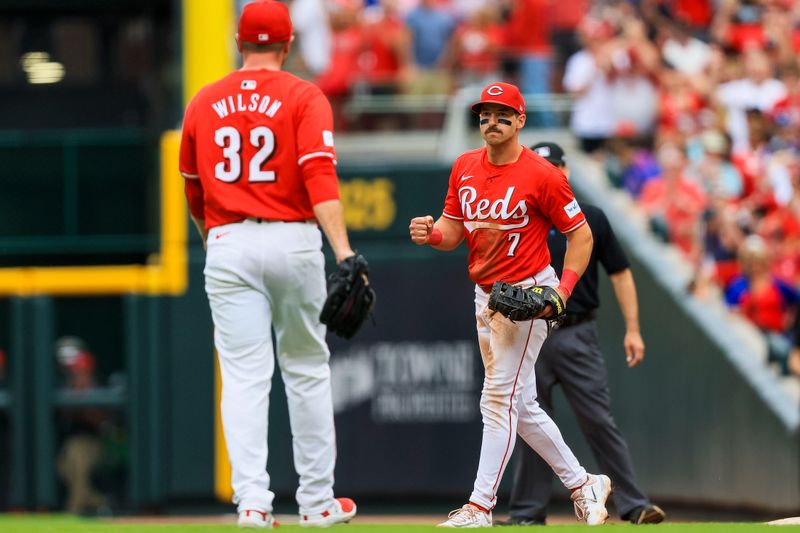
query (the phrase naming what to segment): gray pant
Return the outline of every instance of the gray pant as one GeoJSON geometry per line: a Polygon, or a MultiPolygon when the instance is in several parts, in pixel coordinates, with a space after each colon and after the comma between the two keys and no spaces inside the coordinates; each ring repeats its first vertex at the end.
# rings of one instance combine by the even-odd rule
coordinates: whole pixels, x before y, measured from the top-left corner
{"type": "MultiPolygon", "coordinates": [[[[538,402],[547,413],[552,415],[552,391],[555,384],[561,384],[565,396],[572,407],[582,431],[590,446],[602,473],[609,475],[614,488],[613,501],[621,517],[627,518],[627,514],[650,502],[637,484],[628,447],[611,414],[610,397],[605,361],[599,347],[596,321],[589,320],[576,325],[555,330],[544,343],[535,366],[538,402]]],[[[528,446],[518,445],[517,456],[510,502],[510,514],[512,518],[543,521],[546,517],[553,481],[551,468],[528,446]]]]}

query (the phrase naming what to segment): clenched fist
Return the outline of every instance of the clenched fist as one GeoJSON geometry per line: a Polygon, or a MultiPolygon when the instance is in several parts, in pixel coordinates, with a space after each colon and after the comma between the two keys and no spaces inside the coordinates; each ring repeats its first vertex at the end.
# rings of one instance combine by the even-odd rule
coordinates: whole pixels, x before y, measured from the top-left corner
{"type": "Polygon", "coordinates": [[[426,245],[433,230],[434,220],[432,216],[424,216],[422,217],[416,217],[411,220],[409,227],[410,235],[412,242],[419,245],[426,245]]]}

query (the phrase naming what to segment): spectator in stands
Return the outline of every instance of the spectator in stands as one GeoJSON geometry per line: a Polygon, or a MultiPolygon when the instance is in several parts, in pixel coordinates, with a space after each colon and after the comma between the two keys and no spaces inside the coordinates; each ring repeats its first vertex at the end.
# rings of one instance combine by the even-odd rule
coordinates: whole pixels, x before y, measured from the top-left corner
{"type": "Polygon", "coordinates": [[[500,54],[505,32],[498,23],[497,10],[489,6],[476,9],[459,25],[455,32],[451,45],[449,61],[453,75],[457,77],[458,85],[462,87],[474,85],[483,87],[494,80],[500,79],[500,54]]]}
{"type": "Polygon", "coordinates": [[[796,59],[782,69],[782,78],[787,90],[786,97],[777,102],[769,112],[769,115],[777,129],[778,143],[781,147],[790,148],[797,152],[800,148],[800,68],[796,59]]]}
{"type": "Polygon", "coordinates": [[[450,80],[447,72],[443,67],[443,57],[456,26],[456,20],[452,15],[438,5],[437,0],[420,0],[419,5],[409,13],[406,19],[406,23],[411,33],[412,53],[413,61],[416,68],[410,83],[409,92],[416,94],[447,94],[450,90],[450,80]]]}
{"type": "Polygon", "coordinates": [[[676,23],[688,29],[697,37],[706,40],[707,29],[712,20],[713,8],[712,9],[713,0],[640,0],[640,6],[644,17],[652,26],[661,27],[676,23]]]}
{"type": "Polygon", "coordinates": [[[704,248],[705,260],[703,266],[705,271],[699,271],[694,281],[696,294],[704,295],[710,286],[725,288],[741,273],[737,253],[746,237],[747,225],[747,219],[737,215],[737,208],[732,205],[723,205],[717,204],[707,211],[704,240],[704,248]]]}
{"type": "Polygon", "coordinates": [[[411,68],[410,45],[410,35],[397,11],[394,0],[382,0],[378,5],[374,6],[368,11],[361,29],[362,33],[362,43],[358,61],[359,74],[363,85],[361,92],[371,94],[396,94],[401,92],[403,81],[407,79],[411,68]]]}
{"type": "Polygon", "coordinates": [[[721,0],[712,22],[711,30],[714,40],[740,53],[749,48],[764,48],[766,41],[762,25],[762,7],[758,2],[750,0],[721,0]]]}
{"type": "MultiPolygon", "coordinates": [[[[101,441],[98,435],[98,428],[107,415],[103,410],[84,408],[73,411],[66,417],[68,426],[65,437],[58,453],[57,466],[58,472],[67,489],[66,511],[75,514],[94,514],[107,506],[107,499],[93,486],[92,475],[101,463],[103,451],[101,441]]],[[[77,392],[87,392],[95,387],[95,358],[81,338],[69,336],[59,338],[56,344],[56,358],[62,375],[62,387],[67,390],[77,392]]]]}
{"type": "Polygon", "coordinates": [[[692,82],[692,78],[676,70],[670,69],[662,69],[660,75],[659,118],[658,129],[658,136],[663,140],[679,144],[689,137],[698,133],[702,130],[705,123],[709,121],[709,112],[704,97],[692,82]]]}
{"type": "Polygon", "coordinates": [[[779,80],[773,77],[772,67],[767,56],[761,49],[751,49],[743,54],[744,59],[745,77],[724,83],[719,86],[715,94],[716,98],[726,113],[728,131],[733,141],[733,148],[735,152],[746,150],[749,146],[749,138],[746,110],[753,109],[766,112],[774,108],[775,104],[785,98],[787,93],[785,85],[779,80]]]}
{"type": "Polygon", "coordinates": [[[362,47],[361,17],[362,8],[358,0],[346,0],[337,4],[330,13],[330,17],[332,32],[332,49],[330,61],[327,69],[316,78],[315,82],[331,101],[335,109],[339,108],[344,97],[348,96],[358,73],[358,60],[362,47]]]}
{"type": "Polygon", "coordinates": [[[297,45],[305,67],[314,78],[328,69],[331,58],[332,38],[329,18],[324,0],[293,0],[290,5],[291,17],[295,33],[298,41],[297,45]]]}
{"type": "Polygon", "coordinates": [[[742,274],[734,279],[725,291],[725,297],[727,304],[740,312],[764,332],[768,340],[770,360],[778,363],[784,372],[788,372],[788,360],[790,345],[787,333],[794,316],[799,298],[797,290],[787,283],[773,275],[770,270],[770,260],[767,246],[763,239],[756,235],[751,235],[743,242],[739,254],[739,258],[742,274]]]}
{"type": "Polygon", "coordinates": [[[769,144],[771,137],[771,127],[765,115],[755,108],[745,111],[745,117],[748,136],[748,144],[732,154],[732,160],[739,170],[743,178],[743,196],[749,207],[771,206],[774,202],[774,197],[766,176],[766,170],[769,158],[769,144]]]}
{"type": "Polygon", "coordinates": [[[796,3],[790,0],[786,2],[781,1],[725,0],[721,4],[715,15],[712,27],[712,33],[717,41],[738,53],[742,53],[754,48],[768,51],[776,66],[782,66],[792,61],[800,48],[800,34],[796,26],[796,3]]]}
{"type": "Polygon", "coordinates": [[[591,0],[558,0],[558,9],[552,9],[550,15],[550,38],[553,49],[553,58],[554,64],[551,85],[556,92],[563,92],[562,80],[567,60],[581,49],[581,44],[578,37],[577,29],[582,19],[589,13],[591,0]]]}
{"type": "Polygon", "coordinates": [[[654,126],[658,109],[655,75],[660,63],[659,51],[647,38],[646,29],[641,20],[629,15],[620,21],[621,31],[618,37],[610,41],[606,53],[611,65],[609,76],[611,103],[615,131],[626,130],[638,136],[651,135],[654,126]]]}
{"type": "MultiPolygon", "coordinates": [[[[506,29],[507,52],[517,64],[517,74],[519,90],[525,95],[545,95],[551,93],[552,49],[550,42],[550,20],[553,9],[551,0],[511,0],[511,7],[506,29]]],[[[534,119],[532,124],[542,127],[553,127],[555,123],[555,115],[547,110],[548,106],[543,102],[544,111],[534,113],[528,112],[528,120],[534,119]]]]}
{"type": "Polygon", "coordinates": [[[609,76],[611,64],[607,51],[613,30],[605,21],[594,18],[585,18],[579,27],[579,36],[584,47],[567,61],[563,82],[564,88],[574,96],[574,102],[570,126],[575,136],[579,139],[582,150],[591,153],[596,153],[603,148],[615,129],[615,121],[609,103],[611,97],[609,76]]]}
{"type": "Polygon", "coordinates": [[[728,140],[722,131],[715,129],[709,129],[688,140],[687,147],[690,163],[686,174],[698,183],[706,193],[711,201],[731,202],[739,199],[743,193],[743,186],[741,174],[730,160],[730,149],[728,140]]]}
{"type": "Polygon", "coordinates": [[[707,204],[707,199],[701,188],[685,176],[687,162],[683,150],[675,145],[665,144],[660,147],[657,154],[658,163],[662,171],[661,177],[647,182],[642,190],[640,204],[650,219],[651,227],[667,241],[676,245],[692,263],[696,264],[700,258],[701,246],[701,216],[707,204]]]}
{"type": "Polygon", "coordinates": [[[644,185],[650,180],[660,178],[661,170],[647,142],[641,139],[631,136],[616,136],[608,142],[609,156],[606,161],[606,168],[610,178],[615,186],[623,188],[634,198],[638,198],[644,185]]]}
{"type": "Polygon", "coordinates": [[[688,76],[694,76],[702,74],[708,66],[711,60],[712,49],[707,43],[692,36],[690,28],[678,22],[673,23],[664,27],[664,39],[661,45],[661,53],[665,62],[677,71],[688,76]]]}

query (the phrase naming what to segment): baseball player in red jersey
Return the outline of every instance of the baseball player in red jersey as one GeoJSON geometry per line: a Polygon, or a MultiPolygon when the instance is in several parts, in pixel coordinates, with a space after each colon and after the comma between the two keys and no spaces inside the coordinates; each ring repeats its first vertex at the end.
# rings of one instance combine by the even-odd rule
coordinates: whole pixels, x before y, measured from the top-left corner
{"type": "Polygon", "coordinates": [[[526,147],[519,144],[518,135],[526,120],[524,99],[515,85],[498,82],[485,87],[480,101],[471,107],[480,117],[480,131],[487,145],[461,155],[453,165],[443,214],[435,223],[431,216],[412,218],[410,225],[411,240],[418,245],[427,244],[444,251],[454,250],[465,238],[469,251],[469,275],[475,283],[475,309],[479,344],[485,370],[485,377],[480,403],[483,422],[483,434],[478,471],[469,503],[451,513],[441,527],[488,527],[492,525],[491,512],[496,503],[496,491],[513,450],[517,433],[550,465],[566,487],[571,490],[577,518],[591,525],[604,523],[607,518],[605,503],[612,489],[608,476],[587,474],[563,439],[558,428],[536,401],[534,364],[548,331],[547,321],[540,319],[514,322],[488,309],[489,293],[494,282],[504,281],[525,287],[537,285],[554,286],[565,303],[588,262],[592,248],[592,234],[563,173],[526,147]],[[547,236],[552,225],[567,236],[568,244],[561,281],[550,265],[547,236]]]}
{"type": "Polygon", "coordinates": [[[301,526],[326,526],[350,520],[357,512],[353,500],[333,497],[335,443],[328,347],[319,317],[326,293],[320,224],[339,262],[354,254],[349,244],[338,194],[331,107],[318,87],[281,70],[293,39],[291,22],[286,5],[269,0],[246,4],[239,21],[237,43],[243,56],[242,68],[201,89],[190,102],[185,113],[179,162],[192,217],[206,245],[205,285],[211,309],[222,378],[222,419],[232,470],[233,502],[238,504],[239,527],[273,527],[273,495],[267,471],[267,412],[275,356],[270,329],[274,326],[278,360],[286,390],[293,441],[294,463],[300,482],[296,493],[301,526]]]}

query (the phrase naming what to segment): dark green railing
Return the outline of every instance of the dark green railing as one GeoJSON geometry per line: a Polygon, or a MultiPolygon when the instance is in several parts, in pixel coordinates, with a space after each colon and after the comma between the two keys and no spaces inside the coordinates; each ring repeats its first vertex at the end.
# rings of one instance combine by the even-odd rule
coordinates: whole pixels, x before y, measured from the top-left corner
{"type": "Polygon", "coordinates": [[[134,509],[161,502],[164,497],[164,433],[163,366],[161,344],[163,336],[160,313],[163,300],[152,297],[131,295],[123,297],[122,313],[126,387],[101,387],[83,392],[78,392],[56,388],[54,354],[56,301],[51,297],[11,298],[12,341],[8,353],[11,369],[9,388],[0,395],[0,409],[8,409],[11,421],[11,453],[12,457],[10,507],[55,510],[58,506],[58,481],[55,475],[57,436],[55,421],[57,410],[81,408],[93,409],[98,408],[116,409],[125,416],[129,440],[130,459],[127,468],[127,505],[134,509]]]}

